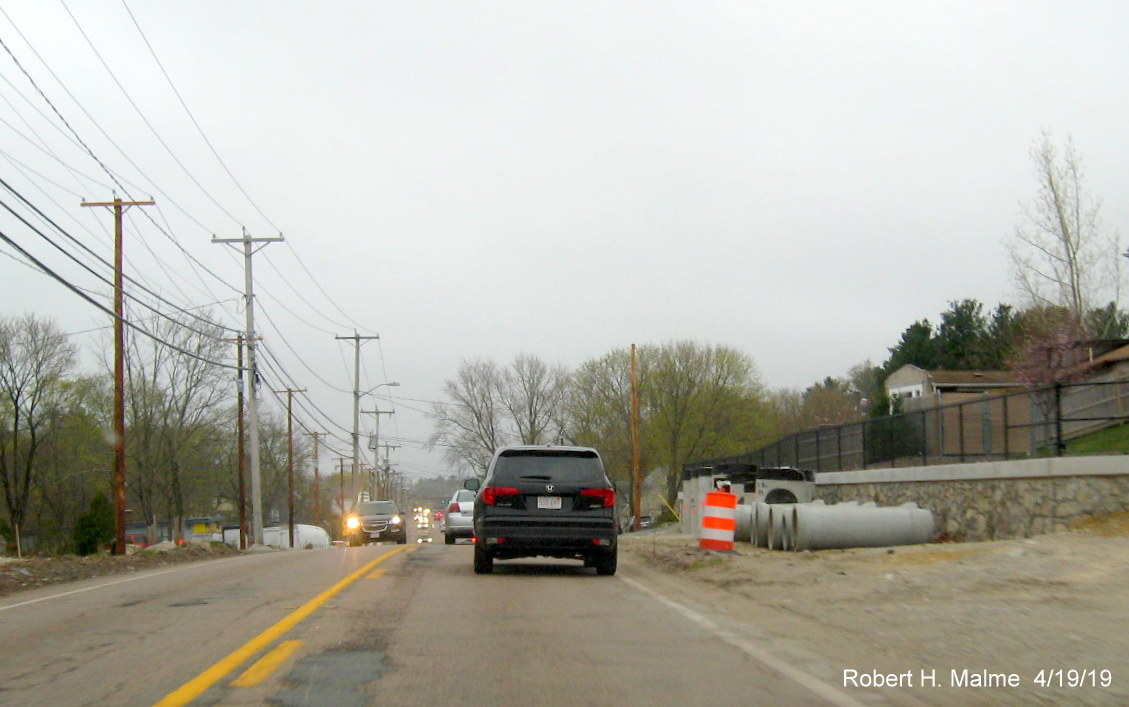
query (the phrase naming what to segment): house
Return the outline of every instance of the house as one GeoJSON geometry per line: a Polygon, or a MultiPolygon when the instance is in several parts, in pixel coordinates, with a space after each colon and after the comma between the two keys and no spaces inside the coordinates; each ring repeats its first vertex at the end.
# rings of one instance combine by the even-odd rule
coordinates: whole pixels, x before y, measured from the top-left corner
{"type": "Polygon", "coordinates": [[[1097,356],[1091,355],[1090,360],[1080,366],[1077,372],[1089,382],[1096,382],[1119,381],[1129,379],[1129,345],[1124,345],[1097,356]]]}
{"type": "Polygon", "coordinates": [[[1023,389],[1017,375],[1011,371],[948,371],[944,370],[928,371],[911,364],[906,364],[892,373],[885,382],[886,393],[892,403],[899,398],[902,402],[902,410],[907,411],[936,407],[947,404],[961,402],[988,394],[1011,392],[1023,389]]]}

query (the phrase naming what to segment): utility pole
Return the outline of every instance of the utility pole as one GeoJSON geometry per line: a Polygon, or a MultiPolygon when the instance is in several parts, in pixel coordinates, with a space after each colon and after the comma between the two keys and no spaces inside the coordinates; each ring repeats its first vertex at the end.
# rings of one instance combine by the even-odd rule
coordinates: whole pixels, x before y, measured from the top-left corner
{"type": "Polygon", "coordinates": [[[252,255],[259,250],[254,248],[255,243],[268,243],[284,241],[282,236],[271,238],[252,238],[244,227],[240,239],[220,239],[213,236],[212,243],[234,244],[241,243],[243,247],[245,272],[246,328],[249,379],[248,412],[250,431],[250,452],[252,511],[252,530],[254,544],[263,544],[263,522],[260,465],[258,402],[256,393],[258,381],[258,376],[255,357],[254,304],[252,266],[252,255]]]}
{"type": "Polygon", "coordinates": [[[114,277],[114,330],[115,352],[114,366],[115,376],[114,407],[114,459],[113,490],[115,513],[115,540],[112,551],[114,555],[125,555],[125,449],[124,358],[124,304],[123,281],[123,211],[132,206],[153,206],[155,201],[124,201],[115,195],[112,202],[81,202],[81,207],[113,207],[115,232],[114,277]]]}
{"type": "Polygon", "coordinates": [[[374,415],[374,433],[372,442],[370,446],[374,453],[373,462],[373,475],[371,481],[370,489],[374,495],[379,493],[378,486],[377,477],[380,468],[379,461],[379,425],[380,415],[392,415],[396,411],[380,411],[377,405],[377,409],[361,412],[374,415]]]}
{"type": "Polygon", "coordinates": [[[339,469],[339,514],[341,523],[339,523],[338,534],[343,530],[342,524],[345,516],[344,495],[344,463],[349,457],[336,457],[339,469]]]}
{"type": "Polygon", "coordinates": [[[244,399],[243,335],[239,334],[235,339],[226,338],[224,341],[237,343],[237,366],[238,370],[237,385],[237,448],[239,523],[239,546],[241,550],[246,550],[248,546],[246,510],[246,482],[244,399]]]}
{"type": "Polygon", "coordinates": [[[642,491],[641,474],[640,413],[637,379],[636,346],[632,343],[630,372],[631,386],[631,430],[632,452],[632,507],[633,517],[632,528],[635,532],[641,529],[641,495],[642,491]]]}
{"type": "Polygon", "coordinates": [[[360,459],[359,432],[359,403],[361,395],[359,387],[360,348],[362,341],[379,339],[379,335],[369,336],[360,336],[355,330],[353,336],[335,336],[336,340],[353,340],[355,347],[355,357],[353,399],[353,429],[352,434],[353,450],[352,475],[354,488],[351,490],[355,493],[355,485],[360,459]]]}
{"type": "Polygon", "coordinates": [[[307,435],[312,436],[314,440],[313,469],[314,486],[313,484],[315,513],[315,523],[318,527],[322,527],[322,522],[320,492],[319,457],[319,437],[328,436],[329,432],[308,432],[307,435]]]}
{"type": "Polygon", "coordinates": [[[385,450],[385,457],[382,469],[382,492],[385,498],[391,497],[391,488],[390,475],[391,466],[389,460],[389,451],[393,449],[399,449],[401,445],[380,444],[378,447],[385,450]]]}
{"type": "Polygon", "coordinates": [[[273,392],[278,394],[287,393],[288,447],[288,515],[289,537],[289,546],[292,550],[295,546],[294,533],[295,529],[294,514],[294,477],[293,454],[293,427],[292,404],[293,394],[307,391],[305,389],[287,389],[273,392]]]}

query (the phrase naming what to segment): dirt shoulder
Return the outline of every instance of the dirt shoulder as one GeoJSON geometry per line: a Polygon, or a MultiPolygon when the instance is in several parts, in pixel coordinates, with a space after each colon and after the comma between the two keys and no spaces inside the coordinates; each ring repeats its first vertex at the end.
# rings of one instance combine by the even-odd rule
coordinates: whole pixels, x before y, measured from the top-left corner
{"type": "Polygon", "coordinates": [[[165,543],[152,549],[140,550],[127,556],[115,556],[104,553],[87,556],[34,557],[21,559],[0,556],[0,597],[24,590],[34,589],[88,578],[128,573],[177,564],[241,554],[239,550],[222,544],[207,544],[189,543],[181,547],[165,543]]]}
{"type": "Polygon", "coordinates": [[[1072,531],[1020,540],[789,553],[773,552],[739,542],[733,555],[698,550],[696,538],[670,534],[622,535],[621,550],[630,564],[646,567],[653,582],[688,605],[731,618],[733,627],[828,683],[857,693],[859,700],[880,699],[897,704],[1129,704],[1129,513],[1090,520],[1072,531]],[[870,690],[843,683],[848,670],[886,675],[911,673],[914,685],[870,690]],[[1017,675],[1021,684],[1014,687],[953,687],[966,676],[971,683],[982,673],[1017,675]],[[939,688],[921,687],[922,671],[934,671],[939,688]],[[1109,685],[1103,687],[1101,670],[1108,670],[1109,685]],[[1036,684],[1041,670],[1049,685],[1036,684]],[[1071,675],[1070,670],[1096,672],[1071,675]]]}

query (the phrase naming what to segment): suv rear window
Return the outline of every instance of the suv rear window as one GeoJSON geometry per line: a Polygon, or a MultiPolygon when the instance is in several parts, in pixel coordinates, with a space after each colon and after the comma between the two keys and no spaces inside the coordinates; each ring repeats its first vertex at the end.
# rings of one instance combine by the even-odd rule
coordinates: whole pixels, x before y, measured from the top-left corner
{"type": "Polygon", "coordinates": [[[359,504],[356,511],[357,515],[363,516],[372,515],[394,514],[398,513],[394,501],[375,501],[373,502],[363,502],[359,504]]]}
{"type": "Polygon", "coordinates": [[[473,502],[475,499],[475,492],[465,489],[463,489],[458,491],[456,495],[454,500],[457,502],[473,502]]]}
{"type": "Polygon", "coordinates": [[[605,479],[604,470],[597,454],[591,451],[531,450],[513,450],[502,453],[496,461],[493,471],[493,482],[527,480],[550,481],[558,483],[577,483],[600,482],[605,479]]]}

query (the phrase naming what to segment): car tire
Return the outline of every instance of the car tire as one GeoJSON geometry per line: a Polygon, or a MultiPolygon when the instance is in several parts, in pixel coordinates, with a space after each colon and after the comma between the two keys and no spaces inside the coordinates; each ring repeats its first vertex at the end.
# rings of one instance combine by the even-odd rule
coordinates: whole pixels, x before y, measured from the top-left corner
{"type": "Polygon", "coordinates": [[[348,545],[351,547],[355,547],[361,544],[358,538],[354,536],[348,538],[348,545]]]}
{"type": "Polygon", "coordinates": [[[595,565],[597,575],[604,576],[610,576],[615,574],[617,569],[617,548],[606,555],[596,558],[595,565]]]}
{"type": "Polygon", "coordinates": [[[449,534],[445,534],[444,537],[445,544],[455,544],[455,538],[449,534]]]}
{"type": "Polygon", "coordinates": [[[493,553],[483,545],[476,543],[474,547],[474,572],[477,574],[489,574],[493,572],[493,553]]]}
{"type": "Polygon", "coordinates": [[[406,533],[404,533],[397,538],[396,543],[399,544],[406,544],[407,540],[406,533]]]}

